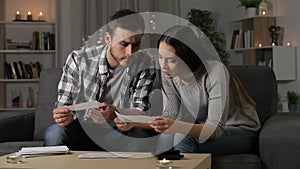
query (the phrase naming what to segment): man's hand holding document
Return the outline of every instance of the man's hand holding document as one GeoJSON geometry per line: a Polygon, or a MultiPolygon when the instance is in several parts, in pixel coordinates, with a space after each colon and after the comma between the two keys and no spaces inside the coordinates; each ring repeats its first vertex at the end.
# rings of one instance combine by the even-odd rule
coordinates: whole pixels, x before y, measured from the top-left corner
{"type": "Polygon", "coordinates": [[[60,107],[62,108],[66,108],[71,111],[88,110],[89,110],[89,114],[92,119],[95,123],[101,124],[105,122],[109,117],[115,117],[117,116],[122,122],[127,123],[146,123],[150,121],[154,120],[154,117],[142,115],[125,115],[118,112],[116,108],[112,106],[105,103],[101,103],[97,101],[92,101],[83,103],[60,107]]]}

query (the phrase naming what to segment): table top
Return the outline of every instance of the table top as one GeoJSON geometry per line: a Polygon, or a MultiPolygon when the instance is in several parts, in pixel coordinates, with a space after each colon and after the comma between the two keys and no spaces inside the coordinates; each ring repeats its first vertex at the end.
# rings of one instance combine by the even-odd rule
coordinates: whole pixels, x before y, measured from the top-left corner
{"type": "MultiPolygon", "coordinates": [[[[70,168],[75,169],[102,169],[100,168],[109,169],[142,169],[155,169],[156,165],[157,159],[150,154],[152,153],[123,153],[133,155],[128,158],[113,158],[83,159],[79,159],[78,155],[82,154],[91,153],[109,153],[107,152],[99,152],[77,151],[70,151],[70,154],[56,155],[50,155],[37,157],[27,158],[22,159],[23,162],[18,164],[10,164],[6,162],[7,155],[0,157],[0,169],[3,168],[7,169],[12,168],[33,169],[31,168],[37,169],[41,168],[46,169],[66,169],[70,168]]],[[[173,168],[180,169],[210,169],[211,165],[211,154],[197,154],[187,153],[189,154],[184,154],[184,158],[180,160],[173,160],[173,168]]]]}

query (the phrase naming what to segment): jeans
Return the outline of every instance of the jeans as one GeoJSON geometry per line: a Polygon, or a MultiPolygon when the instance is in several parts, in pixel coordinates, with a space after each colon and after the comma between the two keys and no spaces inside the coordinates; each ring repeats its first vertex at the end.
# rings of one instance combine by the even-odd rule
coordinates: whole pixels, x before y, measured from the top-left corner
{"type": "Polygon", "coordinates": [[[106,127],[101,127],[101,125],[93,125],[91,126],[81,125],[77,119],[70,124],[65,127],[59,126],[55,124],[48,127],[44,134],[44,146],[50,146],[65,145],[69,147],[69,149],[74,150],[99,151],[131,151],[142,152],[155,151],[157,140],[155,136],[158,134],[152,130],[150,130],[139,128],[134,128],[129,131],[123,132],[117,129],[110,128],[106,127]]]}
{"type": "Polygon", "coordinates": [[[253,149],[253,147],[258,147],[258,132],[248,130],[240,127],[230,126],[226,126],[224,131],[221,137],[214,140],[208,140],[203,143],[199,143],[198,138],[194,138],[189,136],[185,136],[181,134],[175,134],[174,142],[179,142],[176,146],[175,144],[175,149],[187,153],[210,153],[213,155],[235,154],[240,153],[255,153],[254,151],[258,148],[253,149]]]}

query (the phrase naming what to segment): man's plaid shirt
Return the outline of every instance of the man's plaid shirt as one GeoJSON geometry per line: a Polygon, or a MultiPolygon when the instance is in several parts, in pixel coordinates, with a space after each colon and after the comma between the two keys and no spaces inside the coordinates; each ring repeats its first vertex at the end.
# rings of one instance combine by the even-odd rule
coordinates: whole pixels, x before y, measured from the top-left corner
{"type": "MultiPolygon", "coordinates": [[[[58,87],[58,99],[56,103],[56,107],[80,103],[97,100],[97,98],[100,98],[106,86],[108,77],[110,76],[107,64],[108,64],[106,57],[107,44],[90,47],[83,47],[79,50],[75,50],[69,55],[63,68],[63,72],[58,87]]],[[[155,58],[147,52],[138,52],[132,56],[133,60],[126,70],[127,72],[123,78],[121,88],[123,92],[120,99],[124,101],[118,105],[114,105],[122,108],[135,108],[144,111],[148,110],[150,108],[149,95],[152,89],[154,80],[156,76],[155,65],[155,58]]]]}

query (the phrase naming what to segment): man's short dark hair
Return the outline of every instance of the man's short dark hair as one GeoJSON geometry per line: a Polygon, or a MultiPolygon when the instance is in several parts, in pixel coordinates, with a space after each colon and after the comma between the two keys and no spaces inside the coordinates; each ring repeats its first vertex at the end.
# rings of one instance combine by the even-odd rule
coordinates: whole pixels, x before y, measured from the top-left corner
{"type": "Polygon", "coordinates": [[[144,21],[141,15],[138,14],[138,13],[128,9],[122,9],[118,11],[117,11],[112,15],[108,18],[107,23],[107,32],[113,35],[114,31],[119,27],[127,30],[134,31],[140,30],[144,31],[145,28],[144,21]]]}

